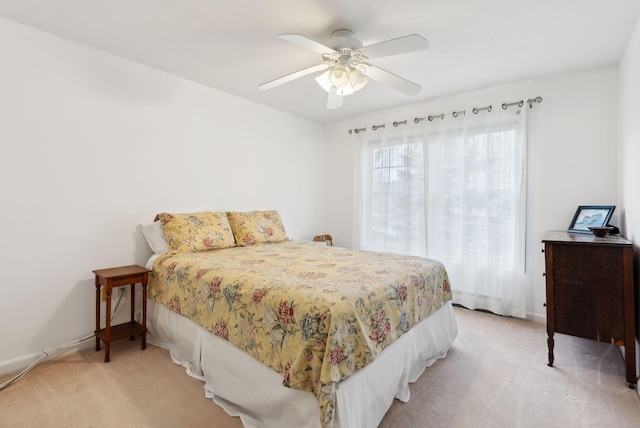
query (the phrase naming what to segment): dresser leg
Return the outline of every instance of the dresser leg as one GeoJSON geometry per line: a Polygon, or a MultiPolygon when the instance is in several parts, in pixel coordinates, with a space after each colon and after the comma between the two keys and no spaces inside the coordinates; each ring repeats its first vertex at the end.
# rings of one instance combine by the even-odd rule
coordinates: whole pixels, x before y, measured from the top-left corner
{"type": "Polygon", "coordinates": [[[554,339],[552,335],[551,335],[547,337],[548,351],[548,365],[549,367],[553,367],[554,357],[554,339]]]}

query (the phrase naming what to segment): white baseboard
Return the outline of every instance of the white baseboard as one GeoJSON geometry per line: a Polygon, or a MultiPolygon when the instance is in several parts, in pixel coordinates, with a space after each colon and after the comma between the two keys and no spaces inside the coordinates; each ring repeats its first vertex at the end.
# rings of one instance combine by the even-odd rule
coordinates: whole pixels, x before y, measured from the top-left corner
{"type": "Polygon", "coordinates": [[[25,368],[43,354],[42,351],[35,354],[24,356],[19,358],[4,362],[0,363],[0,376],[11,373],[17,372],[25,368]]]}
{"type": "Polygon", "coordinates": [[[537,323],[541,323],[546,325],[546,313],[541,314],[537,313],[527,312],[526,319],[537,323]]]}
{"type": "MultiPolygon", "coordinates": [[[[13,373],[17,373],[27,367],[43,355],[45,354],[44,350],[39,352],[4,362],[0,362],[0,376],[13,373]]],[[[95,339],[90,339],[79,343],[66,349],[62,349],[48,356],[44,361],[75,352],[93,347],[95,347],[95,339]]]]}

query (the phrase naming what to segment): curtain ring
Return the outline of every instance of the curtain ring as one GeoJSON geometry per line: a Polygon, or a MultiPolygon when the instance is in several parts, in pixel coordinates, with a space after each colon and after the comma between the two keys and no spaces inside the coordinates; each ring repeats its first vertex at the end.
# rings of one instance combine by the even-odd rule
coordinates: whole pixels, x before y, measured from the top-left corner
{"type": "Polygon", "coordinates": [[[509,107],[512,106],[517,105],[520,107],[522,107],[524,103],[523,99],[518,102],[508,103],[503,103],[502,105],[502,109],[505,110],[509,107]]]}
{"type": "Polygon", "coordinates": [[[492,107],[491,105],[487,106],[489,107],[477,108],[474,107],[472,111],[475,115],[476,114],[480,111],[483,110],[488,110],[486,111],[490,112],[492,111],[492,107]]]}

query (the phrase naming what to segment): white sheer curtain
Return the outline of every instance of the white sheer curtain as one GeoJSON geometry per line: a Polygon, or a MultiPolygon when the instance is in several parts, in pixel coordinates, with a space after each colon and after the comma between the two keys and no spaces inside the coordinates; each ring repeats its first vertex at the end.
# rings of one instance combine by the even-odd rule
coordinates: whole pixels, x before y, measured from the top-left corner
{"type": "Polygon", "coordinates": [[[474,309],[485,309],[503,315],[525,317],[524,282],[526,199],[526,108],[504,110],[482,111],[477,114],[469,113],[432,126],[426,125],[427,212],[427,255],[445,263],[451,280],[455,302],[474,309]]]}
{"type": "Polygon", "coordinates": [[[403,127],[398,129],[373,131],[370,135],[358,135],[355,142],[356,200],[355,241],[360,249],[403,254],[425,256],[425,223],[424,219],[425,201],[425,192],[423,128],[419,127],[403,127]]]}
{"type": "Polygon", "coordinates": [[[466,114],[425,121],[424,126],[408,126],[402,130],[377,131],[356,137],[356,233],[355,241],[361,249],[426,256],[444,262],[450,276],[455,302],[473,309],[486,309],[498,314],[525,317],[524,284],[524,263],[526,196],[526,108],[510,108],[506,110],[481,111],[474,115],[469,108],[466,114]]]}

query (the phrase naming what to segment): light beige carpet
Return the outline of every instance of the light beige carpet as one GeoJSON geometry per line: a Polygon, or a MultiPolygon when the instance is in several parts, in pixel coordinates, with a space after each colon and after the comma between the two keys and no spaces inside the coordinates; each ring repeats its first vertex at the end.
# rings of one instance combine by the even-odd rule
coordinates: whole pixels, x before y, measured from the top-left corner
{"type": "MultiPolygon", "coordinates": [[[[410,403],[394,402],[380,427],[595,427],[640,427],[640,401],[636,391],[627,388],[624,378],[624,364],[618,350],[613,346],[563,335],[556,335],[555,368],[548,368],[545,325],[456,308],[460,334],[447,357],[427,369],[411,389],[410,403]]],[[[123,341],[112,344],[110,364],[103,363],[104,354],[90,349],[72,353],[40,364],[22,379],[0,393],[0,427],[242,427],[239,419],[227,415],[214,403],[204,397],[203,383],[187,376],[183,368],[172,363],[166,350],[152,346],[141,352],[139,339],[133,342],[123,341]]]]}

